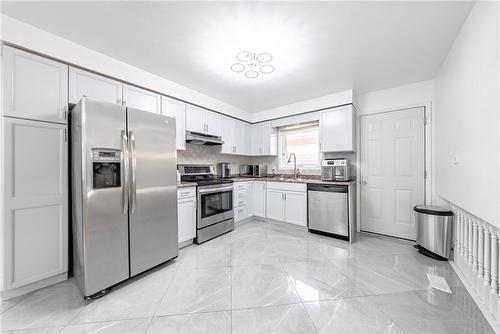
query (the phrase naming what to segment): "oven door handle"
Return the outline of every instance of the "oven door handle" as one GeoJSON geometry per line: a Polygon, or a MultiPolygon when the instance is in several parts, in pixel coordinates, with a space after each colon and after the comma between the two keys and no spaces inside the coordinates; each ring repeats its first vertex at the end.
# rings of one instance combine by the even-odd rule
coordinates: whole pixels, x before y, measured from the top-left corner
{"type": "Polygon", "coordinates": [[[211,188],[205,189],[198,189],[198,192],[201,194],[205,194],[223,192],[233,190],[233,186],[230,186],[226,187],[211,188]]]}

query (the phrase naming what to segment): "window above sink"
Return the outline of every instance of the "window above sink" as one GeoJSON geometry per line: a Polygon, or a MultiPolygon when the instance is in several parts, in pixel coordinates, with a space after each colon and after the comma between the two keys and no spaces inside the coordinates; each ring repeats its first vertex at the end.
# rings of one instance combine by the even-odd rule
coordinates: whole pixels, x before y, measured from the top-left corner
{"type": "Polygon", "coordinates": [[[296,156],[297,168],[304,170],[320,170],[321,158],[319,147],[319,122],[316,121],[307,123],[297,124],[278,128],[278,135],[279,139],[278,144],[279,168],[281,170],[294,170],[293,160],[288,162],[289,155],[294,152],[296,156]]]}

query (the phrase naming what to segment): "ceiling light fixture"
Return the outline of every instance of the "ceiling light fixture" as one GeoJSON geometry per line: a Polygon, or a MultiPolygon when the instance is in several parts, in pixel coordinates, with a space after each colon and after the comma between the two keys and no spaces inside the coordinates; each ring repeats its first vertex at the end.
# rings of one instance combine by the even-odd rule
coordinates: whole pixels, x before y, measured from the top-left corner
{"type": "Polygon", "coordinates": [[[275,69],[273,65],[269,64],[273,59],[273,56],[269,53],[265,52],[259,53],[254,53],[247,51],[242,51],[236,54],[236,59],[238,62],[232,64],[230,68],[234,73],[240,73],[244,72],[245,77],[251,79],[257,78],[261,73],[266,75],[272,73],[275,69]]]}

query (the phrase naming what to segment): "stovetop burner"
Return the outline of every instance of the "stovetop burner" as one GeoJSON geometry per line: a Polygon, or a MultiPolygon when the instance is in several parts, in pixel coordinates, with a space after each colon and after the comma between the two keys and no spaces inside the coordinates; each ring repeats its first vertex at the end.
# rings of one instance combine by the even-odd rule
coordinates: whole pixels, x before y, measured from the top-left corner
{"type": "Polygon", "coordinates": [[[233,180],[229,178],[220,178],[215,175],[215,170],[213,165],[201,164],[179,164],[178,169],[181,175],[181,181],[190,182],[197,182],[198,186],[202,186],[220,184],[229,183],[233,183],[233,180]]]}

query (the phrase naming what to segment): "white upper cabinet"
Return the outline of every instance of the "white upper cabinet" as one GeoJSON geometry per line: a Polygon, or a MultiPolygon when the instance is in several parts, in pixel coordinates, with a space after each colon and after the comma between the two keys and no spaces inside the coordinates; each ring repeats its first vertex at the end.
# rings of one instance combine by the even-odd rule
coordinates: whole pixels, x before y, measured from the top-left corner
{"type": "Polygon", "coordinates": [[[224,116],[222,118],[222,139],[224,143],[221,148],[221,153],[230,154],[236,154],[236,128],[235,119],[230,117],[224,116]]]}
{"type": "Polygon", "coordinates": [[[187,104],[186,109],[186,130],[199,133],[205,133],[206,131],[205,113],[207,112],[205,109],[195,106],[187,104]]]}
{"type": "Polygon", "coordinates": [[[92,99],[102,101],[119,104],[122,104],[122,93],[123,85],[121,82],[95,74],[77,68],[69,67],[69,102],[75,104],[80,100],[82,96],[86,96],[92,99]]]}
{"type": "Polygon", "coordinates": [[[339,107],[330,109],[320,112],[320,152],[354,152],[356,149],[356,139],[355,135],[356,131],[356,117],[354,108],[350,104],[350,106],[339,107]]]}
{"type": "Polygon", "coordinates": [[[177,150],[186,150],[185,133],[185,125],[186,105],[184,102],[169,98],[163,96],[161,104],[162,110],[162,115],[170,116],[176,118],[176,146],[177,150]]]}
{"type": "Polygon", "coordinates": [[[124,84],[123,87],[123,104],[129,107],[146,111],[159,114],[161,113],[161,96],[156,93],[130,85],[124,84]]]}
{"type": "Polygon", "coordinates": [[[269,156],[277,154],[277,141],[276,143],[277,132],[275,128],[271,128],[271,125],[269,121],[255,124],[251,125],[251,139],[252,137],[251,146],[251,155],[261,156],[269,156]]]}
{"type": "Polygon", "coordinates": [[[7,116],[53,122],[58,123],[67,123],[68,109],[68,66],[64,64],[13,48],[3,45],[3,114],[7,116]]]}
{"type": "Polygon", "coordinates": [[[250,149],[251,147],[250,133],[251,127],[248,123],[226,116],[222,116],[222,138],[224,142],[222,146],[221,153],[229,154],[246,155],[251,155],[250,149]]]}
{"type": "Polygon", "coordinates": [[[246,133],[247,128],[245,127],[246,123],[242,121],[236,120],[235,123],[235,127],[236,149],[236,153],[240,155],[245,155],[247,154],[246,143],[247,131],[246,133]]]}
{"type": "Polygon", "coordinates": [[[261,122],[257,124],[253,124],[251,128],[251,139],[252,137],[251,146],[251,154],[254,155],[261,155],[262,153],[262,138],[263,138],[261,122]]]}
{"type": "Polygon", "coordinates": [[[199,133],[212,135],[217,136],[222,136],[222,115],[193,105],[188,104],[186,110],[186,130],[199,133]]]}
{"type": "Polygon", "coordinates": [[[207,134],[217,136],[221,136],[222,134],[222,115],[214,112],[207,111],[206,114],[206,127],[207,125],[206,132],[207,134]]]}

